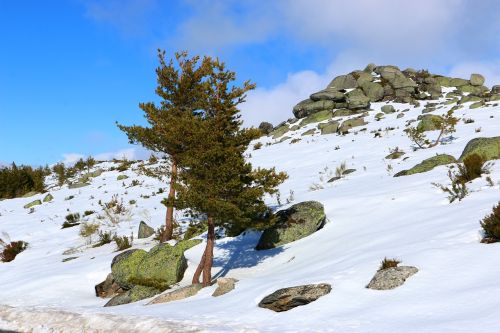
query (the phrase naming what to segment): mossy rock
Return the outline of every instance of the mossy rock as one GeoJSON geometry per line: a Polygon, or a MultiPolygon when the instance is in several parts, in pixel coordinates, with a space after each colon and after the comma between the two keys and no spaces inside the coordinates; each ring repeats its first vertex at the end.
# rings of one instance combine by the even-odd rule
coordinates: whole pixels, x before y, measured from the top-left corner
{"type": "Polygon", "coordinates": [[[332,111],[324,110],[326,111],[320,111],[312,114],[302,120],[300,124],[301,127],[312,123],[316,123],[327,120],[331,119],[333,115],[332,111]]]}
{"type": "Polygon", "coordinates": [[[162,292],[161,290],[151,287],[147,287],[138,285],[127,291],[114,297],[104,305],[105,307],[121,305],[130,303],[152,297],[162,292]]]}
{"type": "Polygon", "coordinates": [[[474,86],[481,86],[484,84],[485,80],[484,76],[480,75],[482,74],[478,74],[473,73],[470,77],[470,84],[474,86]]]}
{"type": "Polygon", "coordinates": [[[345,101],[345,94],[335,89],[328,88],[315,93],[314,93],[310,95],[310,99],[313,101],[325,100],[340,101],[345,101]]]}
{"type": "Polygon", "coordinates": [[[418,131],[419,130],[426,131],[430,131],[437,130],[441,129],[441,125],[444,120],[441,116],[437,115],[433,115],[427,114],[426,115],[422,115],[418,117],[420,121],[417,126],[418,131]]]}
{"type": "Polygon", "coordinates": [[[465,85],[457,88],[461,93],[469,93],[473,95],[481,95],[489,91],[488,87],[482,86],[465,85]]]}
{"type": "Polygon", "coordinates": [[[130,178],[126,175],[118,175],[117,177],[117,181],[124,180],[130,178]]]}
{"type": "Polygon", "coordinates": [[[257,250],[262,250],[274,248],[297,240],[308,236],[322,228],[326,220],[323,204],[315,201],[308,201],[296,204],[287,209],[279,211],[276,214],[274,225],[263,232],[256,247],[257,250]]]}
{"type": "Polygon", "coordinates": [[[485,105],[486,104],[482,101],[480,101],[478,102],[472,103],[469,107],[469,109],[474,109],[479,108],[485,105]]]}
{"type": "Polygon", "coordinates": [[[348,132],[348,130],[354,127],[357,127],[362,126],[367,124],[367,122],[365,122],[364,118],[360,117],[361,118],[357,118],[349,119],[343,122],[340,127],[339,130],[340,133],[344,133],[348,132]]]}
{"type": "Polygon", "coordinates": [[[42,203],[42,201],[38,199],[39,200],[35,200],[25,205],[24,206],[25,209],[28,209],[38,205],[41,205],[42,203]]]}
{"type": "Polygon", "coordinates": [[[310,129],[305,132],[301,134],[301,136],[305,136],[312,135],[315,133],[315,129],[313,128],[314,129],[310,129]]]}
{"type": "Polygon", "coordinates": [[[455,104],[459,102],[459,99],[455,97],[452,98],[442,103],[445,105],[448,105],[455,104]]]}
{"type": "Polygon", "coordinates": [[[491,160],[500,159],[500,136],[496,137],[484,138],[482,137],[473,139],[468,142],[463,151],[458,161],[463,161],[464,158],[472,154],[477,154],[481,156],[486,160],[491,160]]]}
{"type": "Polygon", "coordinates": [[[384,96],[384,89],[382,85],[378,83],[374,82],[365,82],[360,85],[362,90],[365,94],[370,100],[372,102],[376,102],[382,100],[384,96]]]}
{"type": "Polygon", "coordinates": [[[482,98],[477,96],[467,95],[469,96],[464,96],[460,99],[459,103],[462,104],[470,102],[477,102],[482,100],[482,98]]]}
{"type": "Polygon", "coordinates": [[[452,78],[450,81],[450,86],[455,87],[460,87],[465,86],[470,84],[469,80],[467,80],[459,78],[452,78]]]}
{"type": "Polygon", "coordinates": [[[385,117],[385,113],[381,112],[378,113],[374,115],[376,116],[374,116],[377,121],[383,119],[385,117]]]}
{"type": "Polygon", "coordinates": [[[363,112],[362,110],[358,110],[342,109],[338,109],[333,112],[333,117],[342,117],[354,115],[359,114],[363,112]]]}
{"type": "Polygon", "coordinates": [[[48,194],[43,198],[43,202],[49,202],[53,200],[54,198],[50,193],[48,194]]]}
{"type": "Polygon", "coordinates": [[[434,76],[435,82],[437,84],[441,86],[449,87],[453,86],[451,84],[451,78],[443,76],[434,76]]]}
{"type": "Polygon", "coordinates": [[[358,85],[356,78],[351,74],[346,74],[348,75],[341,75],[337,77],[336,77],[328,84],[328,88],[340,90],[347,89],[356,88],[358,85]]]}
{"type": "Polygon", "coordinates": [[[332,134],[336,133],[340,125],[340,123],[336,121],[331,121],[327,123],[322,123],[318,125],[318,129],[322,130],[321,131],[321,135],[332,134]]]}
{"type": "Polygon", "coordinates": [[[79,182],[82,183],[88,182],[91,178],[94,178],[100,176],[103,172],[103,170],[101,169],[99,169],[92,172],[87,173],[83,175],[79,178],[79,182]]]}
{"type": "Polygon", "coordinates": [[[395,113],[396,111],[394,107],[395,106],[388,104],[390,105],[384,105],[381,107],[381,111],[385,114],[395,113]]]}
{"type": "Polygon", "coordinates": [[[361,89],[356,89],[351,91],[346,94],[347,100],[347,108],[350,109],[366,109],[370,107],[370,98],[369,98],[365,95],[361,89]]]}
{"type": "Polygon", "coordinates": [[[427,172],[433,169],[438,166],[447,164],[456,163],[456,159],[453,156],[445,154],[440,154],[424,160],[410,169],[401,171],[395,174],[394,177],[405,176],[414,174],[419,173],[427,172]]]}
{"type": "Polygon", "coordinates": [[[289,136],[285,136],[281,138],[278,143],[284,142],[285,141],[291,139],[291,137],[289,136]]]}
{"type": "Polygon", "coordinates": [[[331,111],[335,107],[336,103],[331,100],[322,100],[314,101],[310,99],[302,101],[296,105],[293,109],[293,113],[296,118],[304,118],[314,113],[321,111],[326,111],[324,110],[331,111]]]}
{"type": "Polygon", "coordinates": [[[392,153],[391,153],[386,156],[385,155],[385,159],[397,159],[399,158],[405,154],[405,152],[401,151],[396,151],[392,153]]]}
{"type": "Polygon", "coordinates": [[[136,249],[132,249],[123,252],[114,257],[111,264],[111,269],[114,277],[116,281],[122,288],[127,289],[131,289],[135,284],[130,281],[136,274],[137,268],[141,261],[146,257],[148,253],[144,250],[136,249]]]}
{"type": "Polygon", "coordinates": [[[272,131],[269,135],[272,136],[273,139],[276,139],[282,136],[290,130],[289,126],[286,124],[283,125],[278,127],[272,131]]]}
{"type": "Polygon", "coordinates": [[[68,187],[70,189],[75,189],[85,187],[91,185],[88,183],[83,183],[77,182],[79,183],[69,184],[68,187]]]}

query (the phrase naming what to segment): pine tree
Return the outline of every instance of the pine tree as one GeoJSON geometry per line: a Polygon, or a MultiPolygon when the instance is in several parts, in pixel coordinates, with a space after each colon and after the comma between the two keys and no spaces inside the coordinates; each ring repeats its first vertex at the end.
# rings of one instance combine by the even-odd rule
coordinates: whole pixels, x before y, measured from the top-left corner
{"type": "Polygon", "coordinates": [[[191,121],[198,117],[197,112],[205,102],[206,82],[210,59],[206,57],[201,60],[197,55],[189,59],[187,52],[179,52],[175,54],[175,63],[171,59],[168,63],[165,59],[165,51],[157,50],[160,64],[156,70],[157,78],[156,94],[162,99],[159,105],[151,102],[138,104],[140,108],[144,111],[149,127],[137,126],[129,126],[117,125],[120,129],[126,133],[131,143],[140,144],[150,150],[168,155],[171,163],[169,172],[170,180],[170,187],[168,198],[164,202],[167,206],[165,231],[160,241],[167,241],[172,238],[173,228],[173,214],[178,170],[181,165],[180,156],[189,148],[187,143],[191,134],[190,130],[197,130],[190,125],[191,121]]]}
{"type": "Polygon", "coordinates": [[[213,59],[210,78],[207,87],[207,100],[202,113],[202,117],[194,118],[189,125],[198,129],[190,144],[190,148],[181,156],[185,168],[179,173],[178,196],[176,203],[178,208],[188,209],[205,217],[208,225],[208,231],[206,248],[191,282],[198,283],[203,272],[203,286],[210,286],[215,238],[215,226],[243,229],[262,222],[268,210],[263,200],[264,193],[275,193],[277,186],[288,177],[283,173],[276,173],[274,169],[253,169],[251,164],[245,160],[245,153],[251,141],[260,136],[260,131],[253,128],[247,129],[241,127],[238,105],[244,102],[246,92],[256,87],[248,81],[241,87],[234,86],[235,73],[225,69],[225,64],[213,59]]]}

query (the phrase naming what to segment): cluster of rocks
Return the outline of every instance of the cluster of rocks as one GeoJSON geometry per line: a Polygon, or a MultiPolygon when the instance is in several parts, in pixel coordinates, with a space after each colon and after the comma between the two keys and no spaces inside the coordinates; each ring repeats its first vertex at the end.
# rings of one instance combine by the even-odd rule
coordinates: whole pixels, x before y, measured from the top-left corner
{"type": "MultiPolygon", "coordinates": [[[[293,131],[311,123],[329,121],[318,125],[317,129],[323,134],[346,133],[351,128],[366,125],[364,118],[368,113],[372,102],[387,102],[408,103],[417,106],[422,101],[436,100],[442,97],[446,97],[444,104],[457,104],[456,109],[462,104],[471,102],[470,108],[480,107],[491,101],[500,101],[500,85],[493,86],[491,90],[484,86],[485,78],[479,74],[472,74],[468,80],[432,74],[425,70],[406,69],[402,70],[395,66],[378,66],[370,64],[363,70],[358,70],[334,78],[326,88],[310,95],[308,99],[299,102],[292,110],[295,117],[274,127],[269,123],[262,123],[259,127],[263,133],[281,141],[289,138],[282,136],[289,131],[293,131]],[[333,119],[346,116],[357,116],[342,122],[333,119]],[[443,95],[443,87],[450,88],[447,93],[443,95]]],[[[385,114],[392,113],[396,111],[392,105],[386,105],[381,112],[376,115],[375,119],[381,119],[385,114]]],[[[423,113],[435,111],[439,104],[428,102],[423,113]]],[[[313,128],[301,135],[310,135],[316,133],[313,128]]],[[[403,113],[397,116],[402,117],[403,113]]]]}
{"type": "Polygon", "coordinates": [[[28,209],[33,208],[33,210],[35,206],[42,205],[42,200],[43,201],[43,203],[47,203],[52,201],[54,199],[52,195],[50,193],[46,195],[45,196],[41,201],[40,199],[39,199],[32,201],[23,206],[25,207],[23,208],[28,209]]]}

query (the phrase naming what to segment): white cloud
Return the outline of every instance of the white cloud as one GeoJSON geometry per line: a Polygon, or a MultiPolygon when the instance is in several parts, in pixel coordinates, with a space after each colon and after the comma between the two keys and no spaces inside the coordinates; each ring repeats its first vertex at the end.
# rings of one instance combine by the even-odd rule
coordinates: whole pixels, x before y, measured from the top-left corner
{"type": "Polygon", "coordinates": [[[67,166],[71,166],[77,161],[81,158],[83,158],[86,156],[81,154],[75,153],[68,153],[62,155],[63,157],[62,163],[63,163],[67,166]]]}
{"type": "MultiPolygon", "coordinates": [[[[106,161],[114,159],[118,159],[137,160],[145,159],[149,158],[152,152],[142,147],[130,147],[111,152],[100,153],[92,156],[99,161],[106,161]]],[[[68,166],[71,166],[77,161],[81,158],[86,158],[87,156],[82,154],[76,153],[69,153],[67,154],[63,154],[63,163],[68,166]]]]}
{"type": "Polygon", "coordinates": [[[483,75],[486,80],[485,84],[488,86],[496,85],[500,84],[500,59],[495,61],[479,62],[466,62],[460,63],[454,66],[450,71],[449,75],[456,77],[469,78],[470,74],[474,73],[478,73],[483,75]]]}

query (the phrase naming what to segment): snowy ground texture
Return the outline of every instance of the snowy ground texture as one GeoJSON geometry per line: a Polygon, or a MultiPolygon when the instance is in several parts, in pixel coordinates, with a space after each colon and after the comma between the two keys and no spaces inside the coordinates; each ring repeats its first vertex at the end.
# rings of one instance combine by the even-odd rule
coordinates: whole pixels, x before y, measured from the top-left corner
{"type": "MultiPolygon", "coordinates": [[[[164,221],[164,207],[160,202],[165,195],[157,191],[169,185],[135,172],[139,163],[123,173],[108,171],[92,180],[92,185],[78,189],[53,187],[50,191],[55,200],[36,207],[32,214],[22,206],[44,195],[0,201],[0,230],[8,232],[13,240],[29,241],[29,248],[10,263],[0,264],[0,330],[43,332],[383,332],[500,332],[500,244],[480,244],[482,236],[479,222],[500,199],[500,164],[493,165],[490,175],[495,184],[490,187],[483,176],[468,185],[471,192],[464,200],[450,204],[445,194],[430,183],[448,184],[447,168],[442,166],[426,173],[394,178],[393,173],[406,169],[438,153],[448,153],[458,158],[470,138],[500,136],[500,108],[492,106],[470,110],[468,104],[454,113],[457,117],[474,119],[474,123],[459,122],[452,140],[435,148],[413,151],[412,144],[403,132],[405,122],[421,114],[425,101],[421,107],[411,108],[400,120],[392,113],[379,122],[373,118],[383,104],[373,102],[365,132],[356,128],[347,135],[318,135],[301,137],[301,133],[318,125],[313,123],[291,135],[303,139],[293,145],[289,141],[265,146],[272,138],[259,139],[265,145],[259,150],[248,150],[255,166],[273,167],[288,172],[290,178],[280,187],[282,208],[287,208],[286,199],[293,190],[293,203],[308,200],[317,200],[323,203],[329,220],[324,228],[310,236],[280,248],[267,251],[254,251],[260,233],[253,232],[234,238],[224,238],[217,241],[213,273],[240,279],[234,291],[217,298],[211,296],[215,286],[203,289],[198,295],[184,300],[159,305],[143,306],[150,300],[104,309],[105,300],[95,297],[94,285],[102,281],[110,271],[110,260],[116,255],[114,243],[93,249],[78,235],[79,227],[60,229],[65,217],[69,212],[97,211],[88,220],[103,212],[97,201],[108,202],[113,194],[118,194],[131,212],[116,226],[99,219],[105,230],[114,230],[120,235],[136,234],[139,221],[144,220],[157,229],[164,221]],[[333,291],[309,305],[278,313],[256,306],[263,297],[279,288],[311,283],[330,283],[333,291]],[[384,257],[398,258],[406,265],[416,266],[420,270],[401,287],[390,291],[378,291],[365,288],[384,257]],[[336,182],[327,183],[328,176],[344,161],[357,171],[336,182]],[[389,160],[383,159],[395,146],[405,151],[407,159],[389,160]],[[122,181],[116,180],[118,174],[126,174],[131,177],[122,181]],[[371,131],[381,129],[382,137],[376,139],[371,131]],[[133,178],[142,184],[130,187],[133,178]],[[72,261],[62,262],[66,257],[78,257],[72,261]]],[[[186,252],[189,267],[180,285],[188,285],[204,247],[201,243],[186,252]]],[[[134,247],[149,249],[156,243],[151,239],[134,241],[134,247]]],[[[108,162],[96,166],[108,170],[114,163],[108,162]]],[[[268,204],[279,207],[276,198],[269,197],[268,204]]],[[[442,115],[451,105],[433,112],[442,115]]],[[[394,104],[400,111],[409,105],[394,104]]]]}

